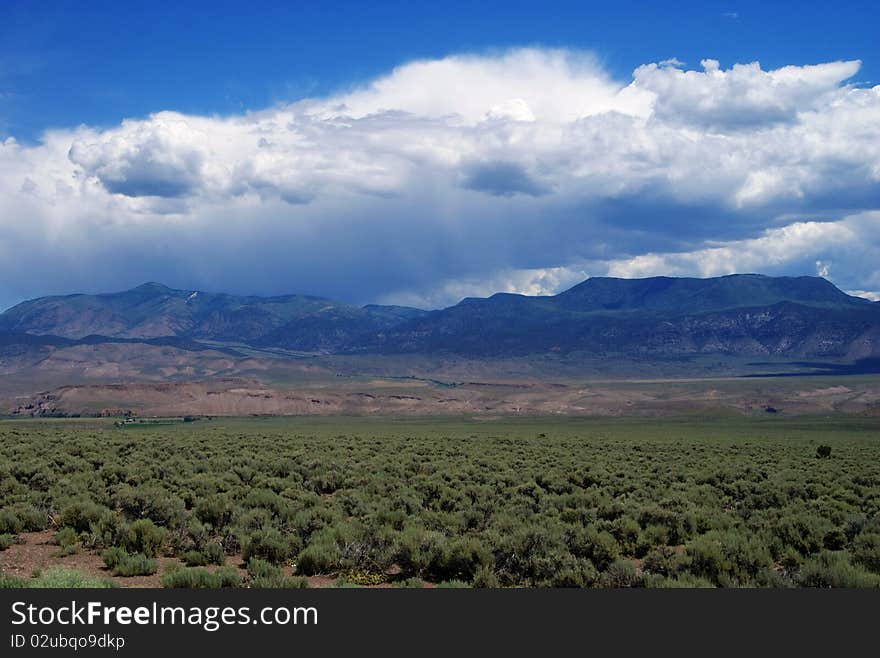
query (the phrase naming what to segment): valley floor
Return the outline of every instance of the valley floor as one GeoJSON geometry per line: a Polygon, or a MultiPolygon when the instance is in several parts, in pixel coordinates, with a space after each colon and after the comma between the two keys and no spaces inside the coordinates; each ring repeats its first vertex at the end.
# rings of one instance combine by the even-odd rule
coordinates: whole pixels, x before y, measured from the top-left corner
{"type": "Polygon", "coordinates": [[[877,587],[880,578],[880,417],[847,415],[789,417],[766,413],[754,416],[596,417],[373,417],[339,416],[220,418],[170,424],[116,425],[111,418],[0,420],[0,585],[57,584],[59,566],[77,571],[63,573],[64,583],[113,581],[120,586],[233,587],[379,586],[656,587],[877,587]]]}
{"type": "Polygon", "coordinates": [[[152,417],[276,415],[285,416],[321,415],[458,416],[531,416],[535,415],[614,416],[743,415],[880,414],[880,375],[826,376],[753,378],[745,377],[623,379],[609,380],[565,378],[551,379],[534,377],[441,379],[422,377],[346,377],[290,383],[236,377],[191,381],[71,384],[36,393],[0,396],[0,401],[8,415],[19,417],[62,416],[126,416],[152,417]]]}

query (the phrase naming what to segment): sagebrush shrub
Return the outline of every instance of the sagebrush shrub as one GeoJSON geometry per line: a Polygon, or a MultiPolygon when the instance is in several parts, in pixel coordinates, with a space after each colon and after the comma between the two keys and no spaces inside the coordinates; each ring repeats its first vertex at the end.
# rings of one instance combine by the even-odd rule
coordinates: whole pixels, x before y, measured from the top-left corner
{"type": "Polygon", "coordinates": [[[404,575],[410,577],[423,577],[430,572],[437,572],[444,553],[446,540],[442,533],[431,531],[415,526],[409,526],[402,531],[397,540],[397,551],[394,558],[404,575]]]}
{"type": "Polygon", "coordinates": [[[89,528],[89,544],[95,548],[110,547],[124,543],[128,527],[118,514],[108,509],[102,512],[98,519],[90,523],[89,528]]]}
{"type": "Polygon", "coordinates": [[[135,520],[148,519],[161,526],[169,526],[182,521],[185,517],[184,511],[185,505],[180,498],[165,491],[158,485],[144,485],[137,487],[123,485],[117,492],[116,503],[120,510],[129,518],[135,520]]]}
{"type": "Polygon", "coordinates": [[[142,553],[129,554],[125,549],[118,547],[113,547],[105,550],[102,555],[104,563],[111,571],[112,575],[121,577],[144,576],[156,573],[158,566],[156,560],[148,557],[142,553]]]}
{"type": "Polygon", "coordinates": [[[662,588],[666,589],[681,588],[693,589],[698,588],[716,588],[715,584],[706,579],[686,573],[671,577],[651,573],[644,576],[644,587],[649,588],[662,588]]]}
{"type": "Polygon", "coordinates": [[[852,563],[848,554],[841,552],[823,551],[816,556],[806,561],[802,567],[798,578],[799,584],[805,587],[826,588],[849,588],[880,587],[880,576],[869,572],[860,566],[852,563]]]}
{"type": "Polygon", "coordinates": [[[60,548],[60,553],[62,556],[74,554],[78,549],[79,543],[79,538],[76,531],[71,527],[64,527],[55,534],[54,541],[60,548]]]}
{"type": "Polygon", "coordinates": [[[251,558],[248,562],[247,566],[248,578],[248,586],[252,588],[271,588],[300,589],[308,587],[308,579],[301,576],[285,576],[280,568],[264,560],[257,558],[251,558]]]}
{"type": "Polygon", "coordinates": [[[4,509],[0,510],[0,534],[19,534],[25,532],[31,532],[43,530],[48,524],[47,514],[33,505],[25,503],[16,504],[4,509]]]}
{"type": "Polygon", "coordinates": [[[20,533],[22,530],[23,526],[18,518],[11,510],[4,509],[0,511],[0,534],[7,535],[14,535],[20,533]]]}
{"type": "Polygon", "coordinates": [[[476,537],[457,537],[447,543],[443,556],[442,561],[434,575],[437,580],[472,580],[479,569],[490,567],[494,562],[494,557],[482,541],[476,537]]]}
{"type": "Polygon", "coordinates": [[[65,507],[61,514],[61,524],[66,527],[70,528],[77,533],[85,532],[89,530],[92,524],[98,521],[107,508],[98,505],[90,501],[78,501],[65,507]]]}
{"type": "Polygon", "coordinates": [[[200,551],[194,550],[186,552],[183,556],[184,563],[189,567],[198,566],[206,566],[208,563],[207,557],[200,551]]]}
{"type": "Polygon", "coordinates": [[[63,567],[51,567],[30,581],[26,581],[27,587],[53,589],[86,588],[112,588],[117,586],[111,581],[104,578],[97,578],[77,570],[63,567]]]}
{"type": "Polygon", "coordinates": [[[615,588],[627,588],[638,587],[643,584],[642,576],[637,571],[635,564],[631,560],[619,559],[613,562],[600,576],[600,582],[604,587],[615,588]]]}
{"type": "Polygon", "coordinates": [[[122,577],[143,576],[151,575],[157,572],[158,566],[156,560],[148,557],[141,553],[138,553],[133,555],[129,555],[112,570],[113,575],[122,577]]]}
{"type": "Polygon", "coordinates": [[[242,559],[246,562],[254,557],[263,559],[274,564],[281,564],[291,555],[298,551],[298,537],[293,536],[285,537],[277,529],[269,527],[254,531],[243,543],[242,559]]]}
{"type": "Polygon", "coordinates": [[[498,588],[500,583],[496,575],[492,569],[486,565],[482,565],[475,571],[471,585],[475,588],[498,588]]]}
{"type": "Polygon", "coordinates": [[[131,523],[128,527],[124,540],[125,546],[130,552],[141,553],[149,557],[153,557],[159,553],[167,533],[165,529],[157,526],[149,519],[139,519],[131,523]]]}
{"type": "Polygon", "coordinates": [[[570,533],[567,543],[571,553],[577,557],[589,559],[600,571],[606,569],[620,554],[620,548],[616,540],[610,533],[598,530],[592,526],[584,528],[579,528],[570,533]]]}
{"type": "Polygon", "coordinates": [[[716,536],[699,536],[686,545],[687,568],[692,575],[706,579],[718,585],[724,576],[730,569],[730,563],[722,548],[721,544],[716,536]]]}
{"type": "Polygon", "coordinates": [[[22,534],[51,527],[70,549],[100,550],[115,547],[148,560],[166,554],[204,569],[176,577],[218,586],[212,565],[238,553],[282,565],[281,576],[246,577],[248,586],[294,586],[305,581],[283,576],[286,564],[299,560],[298,573],[328,573],[365,584],[392,578],[491,584],[490,573],[505,587],[611,586],[634,580],[616,560],[640,561],[644,585],[784,586],[849,582],[870,584],[878,572],[878,522],[872,502],[880,497],[877,444],[860,419],[853,425],[843,416],[832,421],[795,425],[783,420],[756,435],[752,420],[606,421],[558,420],[474,423],[439,421],[423,434],[403,423],[359,421],[350,431],[338,432],[342,419],[302,433],[298,420],[283,419],[247,424],[183,426],[129,431],[31,424],[26,429],[0,424],[0,548],[22,534]],[[813,460],[817,444],[834,445],[834,459],[813,460]],[[819,558],[826,550],[849,558],[819,558]]]}
{"type": "Polygon", "coordinates": [[[661,545],[651,550],[644,556],[643,563],[643,569],[647,573],[664,577],[669,577],[681,570],[684,565],[685,561],[684,555],[675,550],[675,548],[665,545],[661,545]]]}
{"type": "Polygon", "coordinates": [[[196,568],[181,567],[176,565],[166,569],[161,578],[161,583],[163,588],[179,588],[196,589],[201,588],[214,589],[238,587],[241,581],[237,571],[232,567],[218,567],[213,573],[202,567],[196,568]]]}
{"type": "Polygon", "coordinates": [[[421,589],[425,587],[425,581],[419,578],[412,577],[404,580],[398,581],[394,583],[394,587],[406,589],[421,589]]]}
{"type": "Polygon", "coordinates": [[[855,560],[869,570],[880,575],[880,532],[865,532],[856,537],[853,542],[853,555],[855,560]]]}
{"type": "Polygon", "coordinates": [[[198,502],[195,508],[195,516],[202,522],[210,525],[215,528],[221,528],[230,524],[232,520],[234,511],[231,500],[226,495],[212,495],[204,498],[198,502]]]}
{"type": "Polygon", "coordinates": [[[300,553],[297,559],[297,569],[301,574],[312,575],[332,573],[341,567],[342,553],[336,542],[316,540],[309,543],[300,553]]]}

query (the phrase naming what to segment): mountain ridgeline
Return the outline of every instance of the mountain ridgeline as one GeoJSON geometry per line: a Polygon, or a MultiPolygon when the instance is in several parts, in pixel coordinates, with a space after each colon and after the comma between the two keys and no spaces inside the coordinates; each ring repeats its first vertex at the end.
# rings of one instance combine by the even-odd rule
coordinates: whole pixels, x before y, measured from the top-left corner
{"type": "Polygon", "coordinates": [[[0,331],[39,335],[50,335],[77,341],[96,336],[118,339],[157,339],[170,336],[197,341],[207,341],[265,347],[274,346],[306,351],[335,351],[364,335],[376,332],[425,313],[417,309],[372,305],[361,308],[309,295],[290,295],[271,297],[241,296],[172,289],[157,283],[147,283],[127,291],[94,295],[78,294],[39,298],[21,303],[0,315],[0,331]]]}
{"type": "Polygon", "coordinates": [[[828,281],[817,277],[774,277],[748,274],[705,279],[660,277],[640,279],[591,278],[555,296],[529,296],[501,293],[485,298],[468,298],[449,308],[429,312],[407,307],[371,305],[359,307],[307,295],[259,297],[176,290],[152,282],[120,293],[46,297],[24,302],[0,314],[0,346],[34,342],[59,344],[108,341],[142,341],[196,350],[207,344],[324,353],[384,353],[455,354],[473,358],[576,353],[594,356],[671,357],[701,354],[836,358],[853,360],[880,357],[880,304],[845,294],[828,281]]]}

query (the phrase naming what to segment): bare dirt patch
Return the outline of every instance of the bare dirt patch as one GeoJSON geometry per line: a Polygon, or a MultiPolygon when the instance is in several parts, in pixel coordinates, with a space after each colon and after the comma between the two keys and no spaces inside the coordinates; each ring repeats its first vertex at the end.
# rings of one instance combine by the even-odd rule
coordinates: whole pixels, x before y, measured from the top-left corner
{"type": "MultiPolygon", "coordinates": [[[[52,543],[55,532],[50,530],[30,533],[23,533],[17,536],[17,542],[4,551],[0,552],[0,572],[6,575],[27,579],[33,577],[35,573],[57,566],[79,570],[93,576],[111,580],[118,586],[124,588],[161,588],[161,574],[172,565],[185,566],[183,561],[177,558],[163,557],[156,557],[159,567],[156,574],[148,576],[114,577],[106,567],[99,551],[92,551],[82,548],[74,554],[61,557],[59,547],[52,543]]],[[[338,581],[337,577],[330,575],[316,575],[307,577],[310,588],[324,588],[333,587],[338,581]]],[[[242,580],[246,580],[247,572],[239,554],[228,556],[226,564],[235,566],[242,580]]],[[[285,576],[296,576],[295,569],[285,564],[281,569],[285,576]]],[[[394,586],[390,583],[383,583],[376,585],[363,586],[367,588],[389,588],[394,586]]],[[[206,566],[206,570],[213,571],[217,566],[206,566]]],[[[435,585],[426,583],[424,587],[432,587],[435,585]]]]}
{"type": "MultiPolygon", "coordinates": [[[[161,587],[160,578],[165,569],[174,564],[183,566],[183,562],[176,558],[160,557],[156,558],[159,566],[157,573],[149,576],[114,577],[106,567],[100,553],[82,548],[73,555],[61,556],[59,547],[53,544],[54,531],[49,530],[22,534],[17,537],[18,542],[0,553],[0,566],[4,574],[26,579],[32,577],[35,572],[44,570],[54,566],[61,566],[79,570],[93,576],[109,579],[121,587],[134,588],[154,588],[161,587]]],[[[246,571],[242,568],[240,556],[230,556],[227,563],[238,567],[240,577],[245,577],[246,571]]],[[[211,570],[216,567],[207,567],[211,570]]]]}

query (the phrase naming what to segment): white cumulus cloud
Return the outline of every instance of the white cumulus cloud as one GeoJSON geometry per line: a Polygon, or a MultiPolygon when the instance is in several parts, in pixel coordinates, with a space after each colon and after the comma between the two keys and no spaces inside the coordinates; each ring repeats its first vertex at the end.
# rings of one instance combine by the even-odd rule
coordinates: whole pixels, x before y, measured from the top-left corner
{"type": "Polygon", "coordinates": [[[708,57],[693,71],[674,59],[638,67],[630,80],[614,81],[588,53],[530,48],[483,55],[459,55],[404,64],[382,77],[332,95],[226,117],[198,116],[166,111],[107,127],[48,131],[37,145],[0,142],[0,304],[47,292],[117,288],[157,279],[182,287],[265,293],[303,291],[361,302],[409,298],[433,306],[489,291],[551,292],[591,273],[636,276],[664,273],[716,274],[742,270],[814,273],[816,260],[834,264],[829,274],[854,290],[876,290],[880,279],[871,261],[852,257],[873,254],[874,211],[880,209],[880,87],[864,88],[852,83],[858,60],[763,69],[757,62],[724,66],[708,57]]]}

